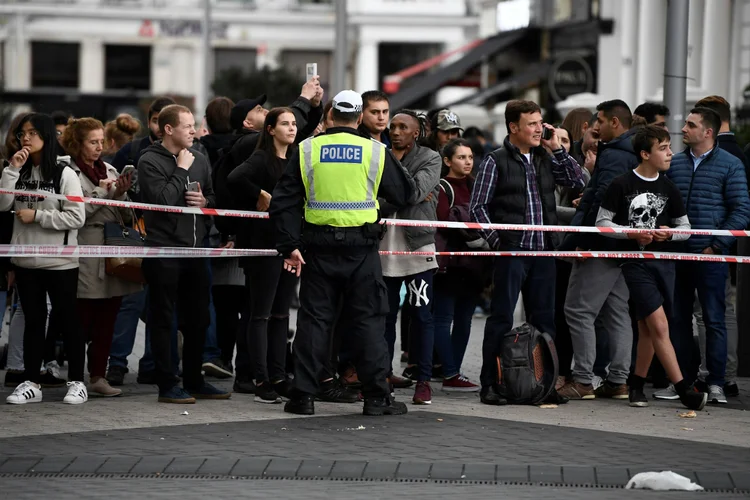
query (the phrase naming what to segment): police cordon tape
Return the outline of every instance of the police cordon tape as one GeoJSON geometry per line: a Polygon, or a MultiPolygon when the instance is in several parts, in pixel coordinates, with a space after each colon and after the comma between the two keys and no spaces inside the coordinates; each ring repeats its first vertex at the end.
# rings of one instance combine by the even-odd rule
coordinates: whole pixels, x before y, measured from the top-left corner
{"type": "MultiPolygon", "coordinates": [[[[115,257],[156,258],[222,258],[278,256],[278,251],[270,249],[193,248],[179,247],[97,246],[93,245],[71,246],[43,245],[0,245],[0,257],[73,257],[92,258],[115,257]]],[[[539,257],[581,259],[594,258],[652,260],[670,260],[700,262],[733,263],[750,264],[750,257],[662,252],[615,252],[593,251],[484,251],[436,252],[379,251],[380,255],[413,256],[433,257],[438,256],[504,257],[539,257]]]]}
{"type": "MultiPolygon", "coordinates": [[[[170,206],[107,199],[55,194],[46,192],[34,191],[0,189],[0,194],[20,195],[54,199],[79,203],[171,213],[265,219],[269,217],[267,212],[248,211],[224,209],[170,206]]],[[[547,225],[542,226],[519,224],[490,224],[470,222],[436,221],[390,219],[382,219],[381,223],[391,226],[416,227],[426,227],[452,229],[555,232],[594,233],[600,234],[609,233],[620,233],[629,234],[653,232],[653,229],[547,225]]],[[[670,234],[686,234],[698,236],[717,236],[750,237],[750,230],[698,229],[683,230],[677,229],[659,229],[670,234]]]]}

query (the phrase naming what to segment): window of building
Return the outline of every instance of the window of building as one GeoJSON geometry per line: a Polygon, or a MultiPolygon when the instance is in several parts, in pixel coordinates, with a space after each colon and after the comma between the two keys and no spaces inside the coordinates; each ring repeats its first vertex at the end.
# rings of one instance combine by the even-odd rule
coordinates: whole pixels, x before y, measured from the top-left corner
{"type": "Polygon", "coordinates": [[[318,73],[320,77],[321,87],[328,88],[332,79],[332,64],[333,60],[332,53],[327,51],[312,51],[291,50],[282,52],[280,64],[288,71],[295,75],[299,75],[301,81],[305,79],[306,73],[306,63],[317,63],[318,73]]]}
{"type": "Polygon", "coordinates": [[[257,52],[253,49],[240,49],[218,48],[214,50],[214,78],[224,70],[232,68],[236,68],[241,70],[245,73],[249,73],[255,71],[256,67],[257,52]]]}
{"type": "Polygon", "coordinates": [[[105,88],[109,90],[125,90],[129,89],[140,90],[150,90],[151,84],[151,46],[145,45],[106,45],[105,50],[105,88]]]}
{"type": "Polygon", "coordinates": [[[32,87],[79,88],[80,44],[76,43],[31,42],[31,79],[32,87]]]}
{"type": "MultiPolygon", "coordinates": [[[[405,69],[439,55],[444,51],[444,45],[432,43],[392,43],[379,43],[378,59],[379,77],[379,88],[383,88],[385,76],[397,73],[405,69]]],[[[435,96],[429,95],[411,105],[417,109],[431,109],[435,96]]],[[[440,65],[435,65],[424,73],[420,73],[416,78],[420,77],[424,74],[439,70],[440,65]]],[[[407,88],[411,83],[408,78],[400,88],[407,88]]]]}

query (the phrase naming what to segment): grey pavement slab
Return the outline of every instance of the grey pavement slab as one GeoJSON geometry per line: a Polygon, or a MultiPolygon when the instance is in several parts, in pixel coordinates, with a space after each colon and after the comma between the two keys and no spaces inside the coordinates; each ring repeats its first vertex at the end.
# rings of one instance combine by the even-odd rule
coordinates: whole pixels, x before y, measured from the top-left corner
{"type": "Polygon", "coordinates": [[[96,472],[100,474],[125,474],[130,472],[142,458],[140,457],[110,457],[96,472]]]}
{"type": "Polygon", "coordinates": [[[230,474],[238,476],[262,476],[269,465],[271,459],[251,458],[241,458],[235,465],[230,474]]]}
{"type": "Polygon", "coordinates": [[[24,473],[30,470],[43,459],[40,457],[20,457],[7,460],[0,467],[0,473],[24,473]]]}
{"type": "Polygon", "coordinates": [[[529,467],[525,465],[508,464],[506,465],[498,465],[496,475],[498,481],[505,482],[529,482],[529,467]]]}
{"type": "Polygon", "coordinates": [[[302,464],[302,460],[290,459],[272,459],[265,471],[264,475],[268,477],[294,477],[302,464]]]}
{"type": "MultiPolygon", "coordinates": [[[[321,478],[328,477],[334,464],[333,460],[305,460],[301,465],[296,472],[296,476],[300,478],[321,478]]],[[[273,466],[273,461],[271,465],[273,466]]]]}
{"type": "Polygon", "coordinates": [[[370,479],[391,479],[395,478],[397,470],[400,464],[399,462],[391,461],[372,461],[367,464],[362,477],[370,479]]]}
{"type": "Polygon", "coordinates": [[[367,461],[350,461],[342,460],[340,461],[336,461],[330,473],[329,477],[334,478],[361,478],[367,464],[367,461]]]}
{"type": "Polygon", "coordinates": [[[197,457],[177,457],[167,467],[164,472],[167,474],[196,474],[202,466],[206,459],[197,457]]]}
{"type": "Polygon", "coordinates": [[[730,475],[733,483],[737,489],[750,490],[750,471],[734,471],[730,473],[730,475]]]}
{"type": "Polygon", "coordinates": [[[73,456],[49,456],[44,458],[32,468],[35,473],[60,473],[69,465],[74,461],[75,457],[73,456]]]}
{"type": "Polygon", "coordinates": [[[581,484],[579,485],[589,484],[596,485],[596,477],[594,467],[586,466],[566,466],[568,465],[562,467],[562,479],[565,484],[581,484]]]}
{"type": "Polygon", "coordinates": [[[144,457],[129,471],[133,474],[159,474],[163,473],[169,464],[174,460],[172,457],[164,456],[150,456],[144,457]]]}
{"type": "Polygon", "coordinates": [[[697,471],[696,474],[700,485],[707,489],[716,489],[725,490],[734,489],[734,485],[730,476],[727,472],[705,471],[697,471]]]}
{"type": "Polygon", "coordinates": [[[403,479],[414,478],[428,478],[431,465],[429,462],[401,462],[397,471],[397,478],[403,479]]]}
{"type": "Polygon", "coordinates": [[[217,475],[229,475],[232,470],[238,462],[238,459],[231,458],[227,459],[223,458],[207,458],[197,472],[198,474],[217,475]]]}
{"type": "Polygon", "coordinates": [[[465,465],[464,472],[464,479],[471,481],[496,481],[496,472],[497,466],[493,464],[475,464],[471,463],[465,465]]]}
{"type": "Polygon", "coordinates": [[[529,480],[533,483],[540,483],[555,484],[562,483],[562,467],[558,466],[536,466],[532,465],[529,470],[529,480]]]}
{"type": "Polygon", "coordinates": [[[463,463],[450,461],[451,462],[437,462],[433,463],[430,472],[430,479],[455,480],[462,479],[464,467],[463,463]]]}
{"type": "Polygon", "coordinates": [[[597,484],[601,486],[622,486],[626,485],[630,478],[629,474],[627,469],[620,467],[596,467],[596,474],[597,484]]]}
{"type": "Polygon", "coordinates": [[[104,464],[108,457],[101,456],[85,455],[76,458],[63,472],[72,474],[81,473],[93,474],[104,464]]]}

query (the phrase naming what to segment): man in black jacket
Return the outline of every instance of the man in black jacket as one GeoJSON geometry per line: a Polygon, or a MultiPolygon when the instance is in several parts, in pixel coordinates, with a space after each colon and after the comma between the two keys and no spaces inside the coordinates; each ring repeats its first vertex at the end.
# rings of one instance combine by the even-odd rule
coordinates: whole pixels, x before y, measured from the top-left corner
{"type": "MultiPolygon", "coordinates": [[[[609,259],[590,259],[575,262],[571,273],[565,305],[565,314],[570,329],[575,365],[573,379],[560,390],[561,394],[572,399],[593,399],[597,397],[628,399],[627,379],[629,375],[633,333],[628,306],[629,293],[617,261],[609,259]],[[608,335],[611,360],[607,380],[595,391],[592,383],[594,375],[593,369],[596,358],[596,330],[594,324],[599,316],[608,335]]],[[[638,159],[630,141],[636,130],[631,129],[632,115],[627,104],[620,100],[602,102],[597,108],[598,114],[595,126],[602,141],[599,146],[593,175],[583,195],[572,225],[595,226],[600,204],[611,181],[637,167],[638,159]]],[[[578,249],[613,250],[613,241],[599,235],[582,234],[576,240],[578,249]]]]}
{"type": "MultiPolygon", "coordinates": [[[[149,289],[149,319],[151,330],[151,344],[156,366],[156,380],[159,387],[159,401],[170,403],[195,403],[195,398],[212,399],[228,399],[231,394],[217,389],[204,381],[201,370],[206,330],[209,324],[210,283],[207,264],[202,258],[156,259],[144,259],[142,267],[149,289]],[[178,313],[178,325],[184,336],[183,361],[184,391],[172,372],[170,339],[175,308],[178,313]]],[[[202,154],[189,152],[195,136],[195,120],[189,109],[178,105],[164,107],[159,116],[159,125],[163,141],[147,148],[142,155],[138,166],[141,176],[142,198],[145,203],[170,206],[182,206],[206,208],[216,206],[208,162],[202,154]]],[[[146,211],[144,216],[147,229],[146,246],[201,247],[206,229],[202,215],[178,214],[146,211]]]]}

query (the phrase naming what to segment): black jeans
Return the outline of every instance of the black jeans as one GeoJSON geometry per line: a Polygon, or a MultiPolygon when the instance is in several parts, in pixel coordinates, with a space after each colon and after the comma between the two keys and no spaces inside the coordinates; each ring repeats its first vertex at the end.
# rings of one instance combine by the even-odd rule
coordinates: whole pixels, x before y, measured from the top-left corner
{"type": "Polygon", "coordinates": [[[258,383],[266,381],[276,382],[286,378],[285,362],[286,358],[286,348],[290,309],[296,287],[297,277],[283,270],[283,259],[278,257],[256,257],[249,260],[245,267],[245,271],[248,282],[249,318],[247,334],[248,340],[255,362],[255,378],[258,383]]]}
{"type": "Polygon", "coordinates": [[[307,262],[302,272],[297,329],[293,350],[295,361],[295,373],[294,386],[298,391],[309,394],[317,393],[320,381],[325,379],[329,373],[331,331],[342,299],[343,305],[340,320],[347,330],[341,332],[350,338],[342,340],[350,347],[365,398],[387,397],[390,393],[386,380],[389,370],[388,347],[384,336],[385,316],[388,311],[387,289],[382,279],[382,272],[377,247],[353,247],[325,250],[312,249],[303,256],[307,262]]]}
{"type": "Polygon", "coordinates": [[[223,362],[231,364],[240,330],[241,316],[247,304],[247,289],[245,286],[229,285],[217,285],[212,287],[213,300],[216,317],[216,330],[218,347],[221,351],[221,358],[223,362]]]}
{"type": "Polygon", "coordinates": [[[26,321],[23,340],[25,376],[27,380],[38,383],[40,379],[40,369],[45,353],[45,335],[47,319],[47,295],[49,295],[53,315],[56,319],[62,335],[69,367],[68,372],[68,380],[83,382],[84,376],[85,344],[77,313],[78,268],[63,270],[31,269],[17,267],[15,271],[18,290],[26,321]]]}
{"type": "Polygon", "coordinates": [[[210,282],[205,259],[193,258],[155,259],[144,259],[142,268],[149,287],[148,302],[152,352],[154,357],[157,382],[160,392],[166,391],[178,384],[172,371],[171,344],[172,327],[175,309],[177,310],[178,328],[183,334],[184,340],[182,358],[184,387],[188,389],[200,389],[204,383],[201,370],[206,331],[209,324],[210,282]]]}

